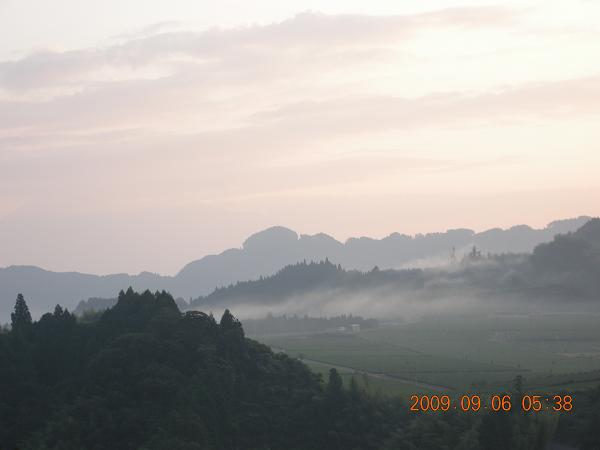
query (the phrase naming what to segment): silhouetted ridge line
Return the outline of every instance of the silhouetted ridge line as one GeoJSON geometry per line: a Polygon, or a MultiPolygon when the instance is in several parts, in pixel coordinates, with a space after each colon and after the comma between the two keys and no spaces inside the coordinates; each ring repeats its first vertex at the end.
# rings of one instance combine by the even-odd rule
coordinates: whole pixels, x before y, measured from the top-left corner
{"type": "Polygon", "coordinates": [[[402,316],[402,306],[407,299],[424,302],[437,299],[468,298],[483,300],[499,297],[518,299],[526,306],[527,299],[550,301],[600,300],[600,219],[592,219],[575,232],[558,235],[551,242],[538,245],[531,254],[486,254],[474,247],[460,259],[451,264],[436,269],[382,270],[376,266],[369,271],[346,270],[328,260],[288,265],[271,276],[241,282],[218,288],[209,295],[199,297],[189,303],[191,308],[237,308],[254,306],[256,310],[280,307],[279,312],[303,314],[312,308],[311,313],[326,312],[328,304],[336,305],[339,312],[348,313],[359,307],[354,299],[362,299],[360,304],[366,309],[354,311],[360,314],[368,314],[369,298],[386,304],[384,310],[402,316]],[[350,302],[351,308],[345,309],[345,302],[350,302]]]}
{"type": "MultiPolygon", "coordinates": [[[[135,275],[120,274],[100,276],[72,272],[57,273],[30,266],[13,266],[0,269],[0,299],[7,303],[19,292],[23,292],[29,300],[32,313],[36,318],[59,302],[72,310],[79,302],[92,297],[111,298],[117,292],[130,286],[137,290],[167,290],[177,297],[188,299],[211,293],[215,288],[244,280],[252,280],[273,274],[283,267],[304,260],[313,261],[329,260],[347,269],[367,271],[376,265],[382,269],[393,268],[438,266],[448,263],[453,247],[459,257],[474,245],[484,253],[529,252],[539,243],[551,241],[556,234],[574,231],[586,222],[586,217],[553,222],[543,229],[537,230],[521,225],[506,230],[494,229],[478,233],[464,229],[450,230],[444,233],[433,233],[410,236],[394,233],[383,239],[361,238],[352,238],[342,243],[323,233],[312,235],[300,235],[284,227],[274,227],[249,236],[241,248],[229,249],[218,255],[211,255],[188,264],[174,277],[145,272],[135,275]]],[[[5,308],[0,308],[0,323],[8,321],[7,311],[10,305],[5,304],[5,308]]]]}

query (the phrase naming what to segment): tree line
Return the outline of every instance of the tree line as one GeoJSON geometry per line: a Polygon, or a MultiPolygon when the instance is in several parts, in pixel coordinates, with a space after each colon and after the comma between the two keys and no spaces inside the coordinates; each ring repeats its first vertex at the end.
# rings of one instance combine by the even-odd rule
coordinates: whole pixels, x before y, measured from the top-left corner
{"type": "Polygon", "coordinates": [[[0,449],[40,450],[201,449],[380,449],[543,450],[553,436],[584,449],[598,449],[599,390],[585,395],[576,413],[566,418],[542,414],[496,413],[410,413],[402,399],[369,395],[351,381],[346,387],[334,368],[324,380],[299,361],[246,337],[241,323],[227,310],[218,322],[212,315],[197,311],[181,313],[168,292],[137,293],[130,289],[119,293],[117,305],[82,322],[60,306],[33,322],[23,295],[18,296],[11,319],[11,331],[0,334],[0,449]]]}

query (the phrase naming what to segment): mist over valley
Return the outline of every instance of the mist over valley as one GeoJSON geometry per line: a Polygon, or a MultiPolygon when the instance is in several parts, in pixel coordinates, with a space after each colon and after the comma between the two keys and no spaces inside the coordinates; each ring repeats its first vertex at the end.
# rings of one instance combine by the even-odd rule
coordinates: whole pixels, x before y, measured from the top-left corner
{"type": "MultiPolygon", "coordinates": [[[[478,233],[466,229],[412,236],[395,233],[383,239],[353,238],[343,244],[324,234],[299,236],[288,228],[276,227],[262,231],[248,238],[240,249],[229,249],[218,255],[210,255],[188,264],[174,277],[145,272],[135,275],[120,274],[99,276],[74,272],[66,273],[49,272],[37,267],[15,266],[0,269],[0,296],[6,306],[0,313],[0,322],[7,321],[13,299],[20,291],[28,298],[32,312],[37,316],[57,304],[72,310],[82,301],[92,297],[115,298],[116,293],[130,286],[137,290],[165,290],[186,301],[211,294],[214,290],[242,281],[256,280],[260,277],[268,277],[287,266],[303,261],[318,262],[326,260],[352,273],[345,275],[344,282],[354,279],[353,292],[346,292],[349,286],[337,285],[334,279],[320,280],[335,273],[327,270],[315,275],[321,278],[304,282],[300,279],[279,294],[277,306],[272,299],[276,292],[261,292],[265,299],[231,300],[239,309],[242,317],[255,317],[270,310],[293,313],[333,313],[338,306],[349,313],[354,306],[360,311],[373,307],[372,312],[385,316],[390,310],[390,304],[406,302],[415,305],[406,309],[406,316],[411,309],[430,308],[430,303],[417,301],[435,298],[469,303],[476,294],[476,290],[504,289],[494,277],[507,277],[507,261],[514,257],[507,256],[487,261],[487,287],[465,283],[462,277],[471,275],[467,269],[449,266],[460,261],[475,246],[482,254],[527,253],[540,243],[551,241],[557,234],[575,231],[590,218],[579,218],[552,222],[545,228],[538,230],[522,225],[505,230],[494,229],[478,233]],[[432,267],[432,272],[413,271],[375,275],[360,275],[354,271],[369,272],[376,266],[381,270],[432,267]],[[448,271],[435,276],[436,264],[448,271]],[[321,287],[319,281],[327,281],[321,287]]],[[[220,294],[216,291],[206,305],[222,311],[223,305],[212,303],[220,294]]]]}

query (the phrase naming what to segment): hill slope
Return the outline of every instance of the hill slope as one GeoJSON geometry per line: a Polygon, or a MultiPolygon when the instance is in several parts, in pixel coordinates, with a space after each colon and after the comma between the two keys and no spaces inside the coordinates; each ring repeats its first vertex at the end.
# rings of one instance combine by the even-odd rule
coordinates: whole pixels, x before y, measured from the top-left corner
{"type": "Polygon", "coordinates": [[[397,268],[405,266],[425,265],[448,261],[450,250],[455,246],[460,256],[463,248],[474,244],[485,252],[499,253],[506,252],[530,252],[538,243],[550,241],[556,234],[576,230],[588,219],[580,218],[553,222],[543,229],[537,230],[521,225],[506,230],[494,229],[479,233],[464,229],[423,235],[409,236],[396,233],[380,240],[368,238],[352,238],[342,243],[324,234],[298,236],[294,231],[281,227],[275,227],[258,233],[248,238],[240,249],[229,249],[218,255],[211,255],[187,264],[174,278],[146,272],[134,276],[119,274],[100,276],[77,273],[57,273],[30,266],[13,266],[0,269],[0,323],[8,320],[8,312],[17,293],[22,292],[28,300],[35,317],[59,303],[72,310],[82,300],[92,297],[113,297],[115,292],[130,286],[138,290],[167,290],[177,297],[189,298],[210,293],[217,287],[243,280],[249,280],[273,274],[284,266],[305,260],[330,260],[348,269],[369,270],[376,265],[382,268],[397,268]]]}
{"type": "MultiPolygon", "coordinates": [[[[409,412],[409,405],[396,399],[368,395],[352,381],[346,389],[336,369],[331,369],[326,384],[300,362],[246,338],[239,322],[227,311],[218,324],[212,316],[197,312],[179,313],[170,294],[138,294],[129,290],[120,294],[117,305],[90,322],[81,323],[60,307],[33,323],[21,298],[12,332],[0,332],[0,442],[3,448],[27,450],[265,450],[320,450],[343,449],[357,450],[438,449],[445,448],[544,449],[553,437],[556,420],[548,421],[544,415],[488,412],[429,414],[409,412]]],[[[597,449],[598,394],[578,393],[577,407],[573,413],[557,417],[560,441],[582,448],[597,449]]]]}
{"type": "Polygon", "coordinates": [[[219,324],[211,316],[198,312],[180,313],[170,295],[163,292],[138,294],[130,290],[120,294],[117,305],[103,314],[95,323],[79,324],[73,316],[57,308],[54,314],[46,314],[36,323],[22,319],[10,333],[0,333],[0,441],[2,448],[41,449],[149,449],[309,449],[346,448],[377,449],[389,434],[402,423],[401,415],[406,416],[396,405],[370,400],[355,392],[352,397],[341,389],[340,377],[333,373],[327,387],[303,364],[282,354],[273,353],[266,346],[245,338],[241,324],[226,311],[219,324]]]}
{"type": "Polygon", "coordinates": [[[257,317],[267,313],[306,314],[360,314],[372,317],[403,316],[408,310],[423,310],[437,300],[447,302],[441,306],[469,300],[486,301],[491,305],[493,300],[501,300],[496,306],[508,306],[507,299],[519,300],[524,307],[536,301],[566,300],[571,301],[600,300],[600,219],[592,219],[575,232],[556,236],[552,242],[538,245],[531,255],[498,255],[484,256],[477,252],[467,255],[460,263],[438,269],[347,271],[327,260],[319,263],[300,263],[287,266],[272,276],[248,282],[239,282],[192,301],[190,306],[205,309],[233,308],[241,316],[257,317]]]}

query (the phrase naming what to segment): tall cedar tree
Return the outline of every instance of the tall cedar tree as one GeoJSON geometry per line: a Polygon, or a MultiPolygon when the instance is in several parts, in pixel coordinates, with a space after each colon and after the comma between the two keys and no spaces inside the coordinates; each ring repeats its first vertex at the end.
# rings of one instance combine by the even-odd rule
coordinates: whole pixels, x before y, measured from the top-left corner
{"type": "Polygon", "coordinates": [[[32,325],[32,318],[27,305],[23,296],[20,292],[17,297],[13,313],[11,313],[11,324],[13,330],[22,330],[32,325]]]}

